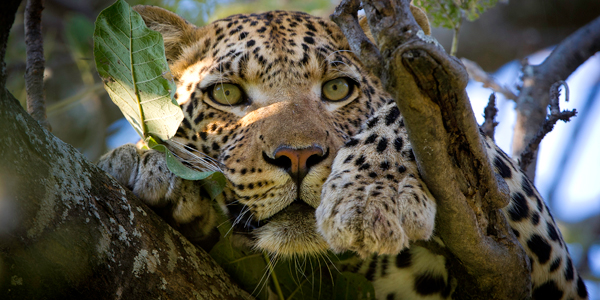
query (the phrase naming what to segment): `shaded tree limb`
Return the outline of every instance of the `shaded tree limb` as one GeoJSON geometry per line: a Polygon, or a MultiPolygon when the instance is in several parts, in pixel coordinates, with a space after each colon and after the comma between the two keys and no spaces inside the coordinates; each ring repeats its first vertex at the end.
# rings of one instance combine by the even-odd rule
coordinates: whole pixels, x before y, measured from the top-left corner
{"type": "MultiPolygon", "coordinates": [[[[503,214],[499,209],[509,204],[508,188],[504,180],[494,173],[490,164],[466,93],[467,73],[459,60],[448,55],[429,38],[423,35],[410,12],[409,1],[372,0],[363,2],[371,31],[378,45],[384,64],[381,77],[385,87],[394,97],[403,115],[422,178],[437,201],[436,232],[452,254],[448,257],[451,275],[461,283],[455,290],[454,297],[461,299],[487,299],[492,294],[497,299],[526,299],[531,291],[530,267],[526,254],[511,231],[503,214]]],[[[344,23],[338,23],[340,27],[353,30],[344,23]]],[[[349,41],[355,45],[361,41],[349,41]]]]}
{"type": "Polygon", "coordinates": [[[216,264],[206,252],[194,246],[139,200],[132,193],[87,160],[76,150],[37,125],[8,92],[3,92],[0,101],[0,134],[4,143],[0,150],[0,196],[2,207],[0,221],[0,299],[115,299],[189,299],[199,297],[203,299],[251,299],[249,295],[234,284],[222,268],[216,264]]]}
{"type": "Polygon", "coordinates": [[[534,157],[534,153],[536,153],[542,140],[546,135],[548,133],[553,130],[555,124],[560,120],[566,122],[570,121],[570,118],[576,116],[577,112],[576,109],[560,111],[559,102],[560,91],[559,90],[561,85],[565,87],[566,102],[569,98],[569,93],[567,84],[563,81],[559,81],[552,85],[549,92],[550,96],[550,113],[544,121],[541,127],[535,137],[530,142],[524,150],[519,159],[519,165],[522,170],[526,171],[534,157]]]}
{"type": "MultiPolygon", "coordinates": [[[[598,17],[563,40],[543,63],[537,66],[525,65],[523,69],[523,86],[517,101],[517,119],[514,132],[512,147],[512,156],[518,160],[525,150],[527,146],[536,136],[546,117],[546,111],[550,101],[548,91],[553,83],[564,80],[591,56],[600,50],[600,17],[598,17]]],[[[532,165],[527,168],[527,175],[533,181],[535,176],[537,151],[533,151],[532,165]]]]}
{"type": "Polygon", "coordinates": [[[202,250],[195,247],[148,208],[129,191],[84,158],[82,154],[40,127],[5,88],[6,76],[4,57],[9,32],[20,1],[1,1],[0,6],[0,62],[2,66],[0,73],[0,134],[2,143],[0,154],[0,299],[119,299],[189,299],[193,298],[214,299],[251,299],[249,295],[234,284],[226,273],[202,250]]]}
{"type": "Polygon", "coordinates": [[[42,126],[49,130],[51,129],[46,117],[46,102],[44,94],[44,83],[43,79],[44,75],[45,63],[43,47],[43,38],[41,28],[41,24],[42,12],[44,8],[43,0],[27,0],[24,17],[25,25],[26,61],[26,66],[25,79],[27,95],[27,110],[36,121],[42,126]]]}
{"type": "Polygon", "coordinates": [[[495,127],[499,124],[495,120],[496,115],[498,111],[496,107],[496,98],[495,93],[492,93],[489,98],[488,104],[484,110],[484,122],[481,126],[481,130],[489,137],[494,141],[495,127]]]}

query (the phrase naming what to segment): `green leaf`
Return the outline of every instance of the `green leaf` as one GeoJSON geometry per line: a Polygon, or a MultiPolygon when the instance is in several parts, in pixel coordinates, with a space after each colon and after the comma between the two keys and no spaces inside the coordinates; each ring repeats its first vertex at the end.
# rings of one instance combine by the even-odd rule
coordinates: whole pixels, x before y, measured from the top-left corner
{"type": "Polygon", "coordinates": [[[94,54],[97,69],[111,98],[119,107],[129,122],[143,139],[151,136],[163,140],[167,140],[174,135],[183,117],[183,113],[177,103],[172,97],[175,91],[176,86],[170,74],[165,56],[162,36],[157,32],[148,29],[140,15],[136,12],[123,0],[119,1],[102,11],[95,22],[94,41],[94,54]]]}
{"type": "Polygon", "coordinates": [[[486,10],[493,7],[497,4],[498,0],[414,0],[415,5],[423,8],[429,14],[431,23],[435,27],[442,27],[450,29],[454,29],[459,28],[464,15],[469,21],[474,21],[486,10]]]}
{"type": "Polygon", "coordinates": [[[210,196],[213,201],[223,190],[226,185],[226,179],[223,173],[215,171],[208,171],[204,172],[191,169],[185,166],[166,146],[159,144],[151,137],[145,140],[149,148],[156,150],[165,154],[165,159],[169,170],[177,176],[187,180],[202,180],[202,186],[210,196]]]}

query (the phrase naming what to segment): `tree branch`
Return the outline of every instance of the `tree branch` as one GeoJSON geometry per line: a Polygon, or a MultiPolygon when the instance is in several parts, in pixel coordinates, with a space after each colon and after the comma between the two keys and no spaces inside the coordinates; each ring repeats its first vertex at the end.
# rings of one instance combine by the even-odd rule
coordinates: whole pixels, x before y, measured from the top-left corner
{"type": "Polygon", "coordinates": [[[496,97],[494,93],[492,93],[489,98],[488,104],[484,110],[484,122],[481,126],[482,131],[489,137],[494,141],[495,128],[498,124],[498,122],[495,122],[495,117],[498,111],[496,107],[496,97]]]}
{"type": "MultiPolygon", "coordinates": [[[[528,297],[531,289],[529,263],[525,253],[512,233],[504,216],[498,209],[509,203],[507,184],[494,173],[488,159],[465,90],[468,75],[459,60],[448,55],[429,38],[420,34],[418,26],[410,12],[409,0],[395,1],[363,1],[371,31],[379,47],[384,65],[381,78],[388,92],[394,96],[403,115],[421,175],[429,189],[437,200],[436,231],[452,254],[449,258],[451,275],[461,283],[453,294],[455,298],[479,298],[483,295],[493,295],[497,299],[519,299],[528,297]]],[[[346,24],[340,23],[340,27],[344,28],[346,24]]]]}
{"type": "Polygon", "coordinates": [[[343,33],[347,38],[352,52],[359,56],[364,65],[372,71],[377,76],[381,76],[381,55],[377,46],[373,44],[363,32],[359,23],[357,15],[357,12],[360,8],[360,0],[350,0],[348,1],[342,1],[337,7],[331,17],[332,21],[339,25],[344,23],[344,26],[340,26],[343,33]]]}
{"type": "Polygon", "coordinates": [[[536,135],[530,142],[523,152],[520,157],[519,164],[522,170],[526,171],[534,157],[534,153],[537,152],[539,145],[546,134],[552,131],[556,123],[560,120],[566,122],[570,121],[570,117],[576,116],[577,112],[575,109],[571,110],[560,111],[559,103],[560,89],[561,85],[565,87],[566,102],[569,98],[569,92],[567,84],[563,81],[560,81],[553,84],[549,91],[550,97],[550,113],[547,117],[536,135]]]}
{"type": "Polygon", "coordinates": [[[25,34],[26,52],[27,56],[26,61],[26,71],[25,76],[27,96],[27,110],[38,123],[50,131],[50,126],[47,120],[46,113],[46,103],[44,95],[44,81],[43,83],[45,61],[43,47],[43,38],[41,30],[41,22],[42,12],[44,8],[43,0],[28,0],[25,11],[25,34]]]}
{"type": "MultiPolygon", "coordinates": [[[[546,117],[546,110],[550,100],[548,92],[552,84],[561,80],[566,80],[570,75],[574,71],[592,55],[600,50],[600,16],[572,34],[560,43],[543,63],[537,66],[526,65],[523,69],[523,87],[517,101],[517,119],[513,139],[512,157],[519,159],[528,145],[536,136],[546,117]]],[[[527,170],[528,177],[534,181],[536,167],[534,162],[527,170]]],[[[533,151],[533,163],[537,158],[537,151],[533,151]]]]}
{"type": "Polygon", "coordinates": [[[250,299],[249,295],[236,286],[222,268],[217,265],[206,252],[194,246],[139,200],[129,191],[84,158],[81,154],[40,127],[8,92],[3,92],[0,99],[0,132],[3,142],[0,152],[0,206],[0,299],[39,299],[43,298],[80,299],[189,299],[193,298],[214,299],[250,299]]]}
{"type": "Polygon", "coordinates": [[[517,96],[508,88],[499,84],[496,80],[481,68],[476,62],[469,60],[465,58],[461,58],[461,61],[465,67],[468,73],[470,78],[478,82],[483,83],[483,87],[492,89],[494,92],[502,94],[506,98],[515,101],[517,100],[517,96]]]}

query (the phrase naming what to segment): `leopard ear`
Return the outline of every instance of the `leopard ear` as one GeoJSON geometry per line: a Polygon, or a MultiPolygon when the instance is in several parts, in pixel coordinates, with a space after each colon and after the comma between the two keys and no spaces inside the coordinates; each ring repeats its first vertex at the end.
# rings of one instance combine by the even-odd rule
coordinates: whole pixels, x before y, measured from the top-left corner
{"type": "Polygon", "coordinates": [[[147,27],[161,33],[163,38],[166,57],[168,61],[175,61],[182,53],[182,49],[186,46],[197,40],[199,32],[198,28],[176,14],[162,8],[146,5],[138,5],[133,7],[133,9],[140,14],[145,22],[147,27]]]}
{"type": "MultiPolygon", "coordinates": [[[[410,8],[414,18],[421,28],[426,35],[430,35],[431,31],[430,24],[427,16],[423,10],[419,7],[415,6],[411,3],[410,8]]],[[[369,39],[375,44],[376,44],[365,16],[360,16],[359,23],[363,31],[369,39]]]]}

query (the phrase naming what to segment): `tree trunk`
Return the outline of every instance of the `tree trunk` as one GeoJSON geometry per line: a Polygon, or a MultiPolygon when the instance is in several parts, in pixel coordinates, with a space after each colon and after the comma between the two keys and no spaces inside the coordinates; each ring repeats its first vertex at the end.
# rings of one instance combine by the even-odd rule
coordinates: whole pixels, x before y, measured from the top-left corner
{"type": "Polygon", "coordinates": [[[197,248],[169,226],[130,192],[88,161],[75,149],[61,141],[42,128],[22,109],[17,101],[2,87],[0,102],[0,241],[0,299],[193,299],[242,299],[251,297],[234,284],[226,273],[202,250],[197,248]]]}

